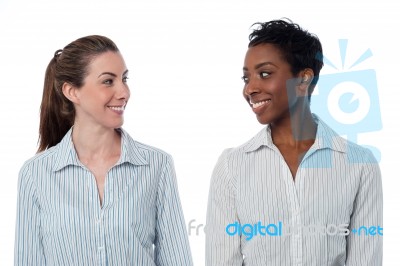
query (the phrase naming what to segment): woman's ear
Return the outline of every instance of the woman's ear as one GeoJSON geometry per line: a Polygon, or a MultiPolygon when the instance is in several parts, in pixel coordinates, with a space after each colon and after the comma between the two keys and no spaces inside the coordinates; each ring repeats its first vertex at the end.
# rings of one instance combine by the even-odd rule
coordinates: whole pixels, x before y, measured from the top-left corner
{"type": "Polygon", "coordinates": [[[309,95],[309,86],[311,83],[314,77],[313,69],[307,68],[302,71],[301,71],[299,76],[300,78],[300,82],[297,87],[298,88],[297,95],[300,96],[304,96],[304,97],[309,95]]]}
{"type": "Polygon", "coordinates": [[[79,98],[77,92],[77,88],[74,86],[70,84],[65,82],[62,87],[62,91],[63,95],[73,103],[78,104],[79,104],[79,98]]]}

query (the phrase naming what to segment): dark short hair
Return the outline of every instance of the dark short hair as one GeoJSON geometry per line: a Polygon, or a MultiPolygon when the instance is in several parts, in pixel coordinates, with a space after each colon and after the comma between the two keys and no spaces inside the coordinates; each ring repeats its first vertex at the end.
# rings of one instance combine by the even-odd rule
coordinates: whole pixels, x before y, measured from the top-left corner
{"type": "Polygon", "coordinates": [[[323,55],[322,46],[317,36],[303,29],[297,24],[294,23],[288,19],[283,20],[274,20],[262,23],[256,23],[252,25],[257,27],[249,34],[249,48],[261,44],[273,44],[281,51],[284,58],[290,65],[292,74],[296,75],[301,71],[307,68],[313,69],[314,75],[314,80],[311,82],[309,96],[310,97],[318,81],[320,71],[323,66],[323,55]]]}

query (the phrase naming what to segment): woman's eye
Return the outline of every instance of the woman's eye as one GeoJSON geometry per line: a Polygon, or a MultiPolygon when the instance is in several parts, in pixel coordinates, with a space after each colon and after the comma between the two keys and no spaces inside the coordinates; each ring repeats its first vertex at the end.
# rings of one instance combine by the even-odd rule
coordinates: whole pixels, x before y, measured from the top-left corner
{"type": "Polygon", "coordinates": [[[104,81],[103,84],[110,85],[114,84],[113,83],[113,80],[112,79],[108,79],[104,81]]]}
{"type": "Polygon", "coordinates": [[[247,84],[249,79],[248,78],[247,76],[242,76],[241,78],[244,82],[245,83],[247,84]]]}
{"type": "Polygon", "coordinates": [[[123,77],[122,81],[125,83],[126,83],[129,78],[127,77],[123,77]]]}
{"type": "Polygon", "coordinates": [[[269,73],[265,72],[261,72],[260,75],[261,78],[265,78],[269,76],[269,73]]]}

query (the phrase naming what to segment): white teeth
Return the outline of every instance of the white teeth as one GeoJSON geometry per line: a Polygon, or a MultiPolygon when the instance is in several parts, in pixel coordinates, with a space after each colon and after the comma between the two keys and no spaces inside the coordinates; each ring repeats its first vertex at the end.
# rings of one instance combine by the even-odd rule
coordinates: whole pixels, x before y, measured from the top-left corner
{"type": "Polygon", "coordinates": [[[257,108],[265,104],[266,103],[272,101],[270,100],[265,100],[267,101],[263,101],[255,103],[250,102],[252,106],[252,108],[257,108]]]}
{"type": "Polygon", "coordinates": [[[109,106],[110,109],[117,111],[124,111],[125,107],[125,106],[116,107],[114,106],[109,106]]]}

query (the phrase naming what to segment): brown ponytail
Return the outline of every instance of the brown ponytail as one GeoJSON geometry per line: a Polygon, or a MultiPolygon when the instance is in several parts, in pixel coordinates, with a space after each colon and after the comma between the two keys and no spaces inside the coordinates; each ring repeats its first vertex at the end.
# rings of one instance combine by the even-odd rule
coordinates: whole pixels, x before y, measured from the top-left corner
{"type": "Polygon", "coordinates": [[[45,75],[43,94],[40,109],[39,142],[38,153],[59,143],[74,123],[75,117],[75,110],[73,104],[62,94],[62,87],[64,83],[68,83],[78,88],[82,87],[87,74],[88,66],[93,58],[98,55],[108,51],[118,52],[119,51],[115,43],[106,37],[97,35],[92,35],[81,38],[69,44],[62,50],[57,50],[47,67],[45,75]]]}

